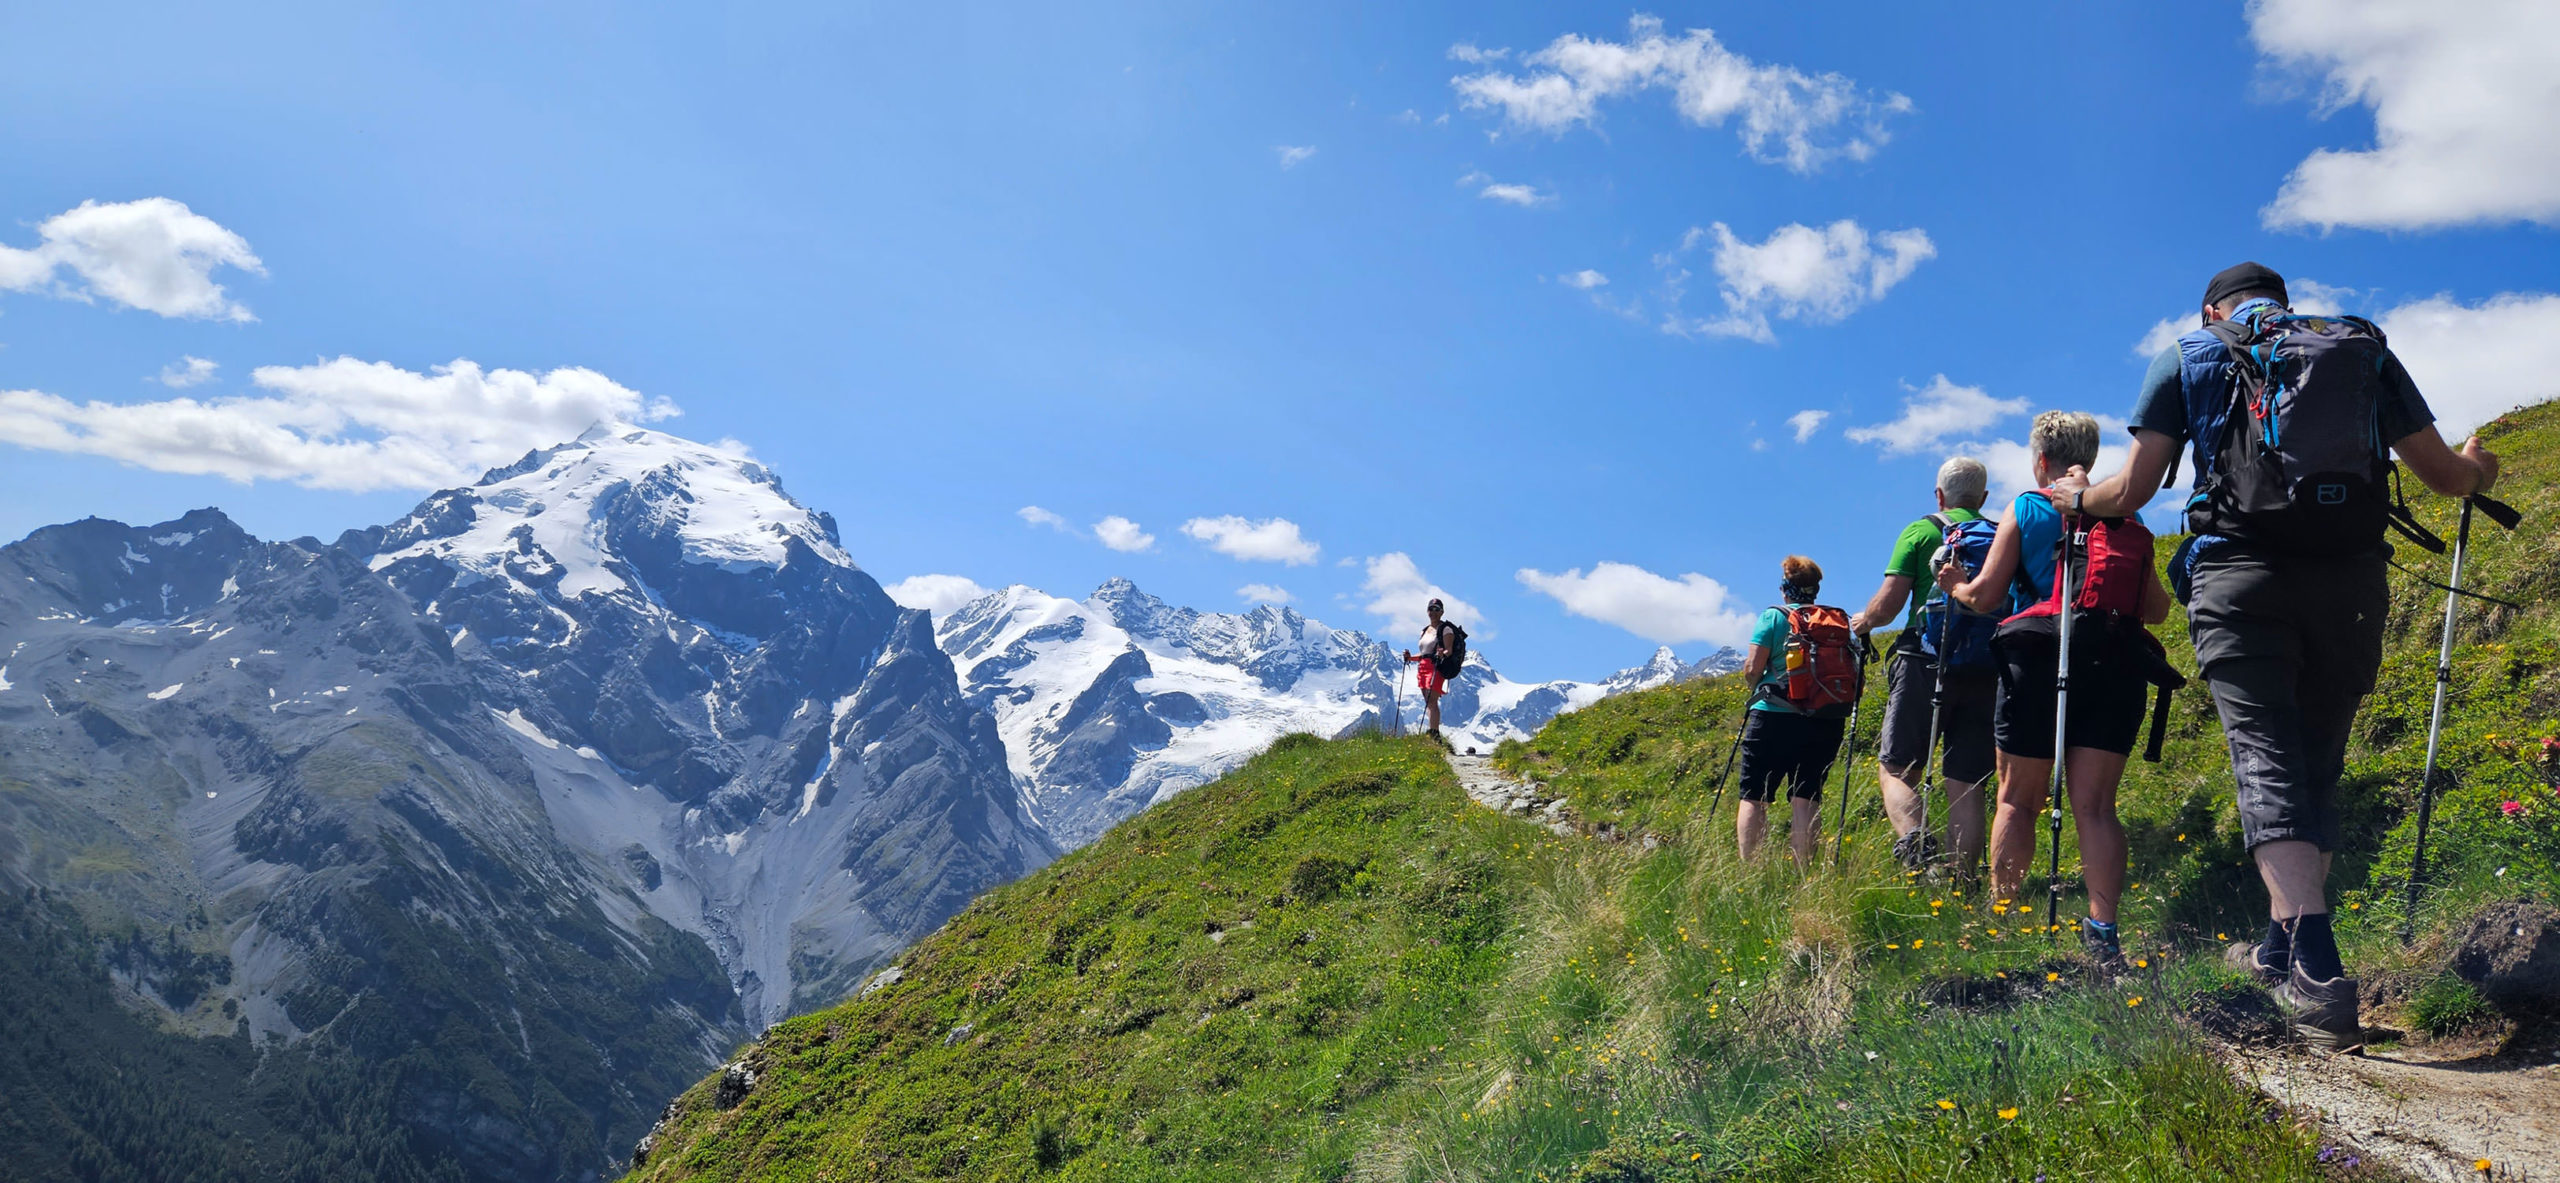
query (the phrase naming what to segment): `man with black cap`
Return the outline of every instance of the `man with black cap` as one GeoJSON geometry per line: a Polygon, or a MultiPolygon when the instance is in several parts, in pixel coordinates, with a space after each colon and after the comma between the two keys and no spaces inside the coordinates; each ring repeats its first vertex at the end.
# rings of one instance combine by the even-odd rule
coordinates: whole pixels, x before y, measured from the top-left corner
{"type": "Polygon", "coordinates": [[[2281,275],[2246,262],[2213,276],[2201,302],[2201,323],[2153,361],[2130,421],[2134,444],[2123,470],[2093,485],[2079,468],[2056,485],[2074,513],[2106,517],[2136,513],[2164,486],[2184,441],[2192,441],[2196,492],[2186,511],[2194,540],[2172,560],[2172,582],[2186,602],[2201,675],[2212,689],[2232,756],[2243,834],[2270,895],[2270,923],[2262,942],[2233,947],[2231,960],[2269,982],[2297,1032],[2318,1047],[2341,1051],[2361,1045],[2356,986],[2339,960],[2324,889],[2337,836],[2336,794],[2353,714],[2376,683],[2386,608],[2387,447],[2433,492],[2458,498],[2485,491],[2498,479],[2498,460],[2473,437],[2457,453],[2438,435],[2427,403],[2376,327],[2355,318],[2293,315],[2281,275]]]}

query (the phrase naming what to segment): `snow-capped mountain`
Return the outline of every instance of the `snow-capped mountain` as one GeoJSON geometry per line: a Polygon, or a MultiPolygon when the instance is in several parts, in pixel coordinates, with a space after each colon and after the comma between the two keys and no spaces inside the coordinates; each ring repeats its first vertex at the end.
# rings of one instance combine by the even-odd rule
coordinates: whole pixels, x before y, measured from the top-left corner
{"type": "MultiPolygon", "coordinates": [[[[764,1022],[835,998],[986,888],[1043,864],[1057,849],[1025,813],[991,716],[967,703],[923,612],[902,609],[844,555],[831,520],[791,502],[771,473],[740,455],[650,432],[596,432],[427,499],[401,521],[324,542],[261,542],[212,509],[144,528],[93,519],[40,530],[0,552],[0,898],[67,903],[112,947],[112,988],[155,1029],[238,1038],[259,1052],[204,1063],[282,1064],[319,1125],[391,1125],[416,1178],[596,1179],[663,1103],[764,1022]]],[[[344,1140],[305,1145],[343,1176],[393,1173],[344,1140]]]]}
{"type": "MultiPolygon", "coordinates": [[[[1334,735],[1377,726],[1420,727],[1421,706],[1398,650],[1356,631],[1333,629],[1286,607],[1263,606],[1242,614],[1205,613],[1169,605],[1116,578],[1080,602],[1015,585],[961,606],[939,619],[935,636],[954,662],[967,699],[993,713],[1011,769],[1040,821],[1062,845],[1077,846],[1158,799],[1215,778],[1290,731],[1334,735]]],[[[1502,676],[1477,649],[1443,701],[1444,732],[1458,745],[1489,748],[1503,738],[1526,735],[1556,715],[1614,694],[1739,667],[1739,657],[1726,649],[1694,665],[1682,664],[1666,646],[1647,663],[1593,682],[1518,683],[1502,676]]]]}

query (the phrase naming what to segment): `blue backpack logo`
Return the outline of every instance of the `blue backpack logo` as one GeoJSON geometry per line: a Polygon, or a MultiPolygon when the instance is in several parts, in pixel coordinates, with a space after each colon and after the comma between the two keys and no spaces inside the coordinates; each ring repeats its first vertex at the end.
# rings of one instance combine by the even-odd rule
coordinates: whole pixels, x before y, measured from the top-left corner
{"type": "MultiPolygon", "coordinates": [[[[1929,597],[1923,601],[1919,622],[1919,651],[1935,660],[1944,652],[1944,668],[1951,670],[1990,669],[1994,663],[1992,639],[2000,623],[1999,616],[1975,613],[1951,602],[1947,594],[1931,584],[1929,597]]],[[[1981,518],[1959,522],[1940,512],[1927,519],[1939,527],[1944,540],[1934,564],[1959,561],[1968,572],[1979,572],[1985,564],[1998,526],[1981,518]]]]}

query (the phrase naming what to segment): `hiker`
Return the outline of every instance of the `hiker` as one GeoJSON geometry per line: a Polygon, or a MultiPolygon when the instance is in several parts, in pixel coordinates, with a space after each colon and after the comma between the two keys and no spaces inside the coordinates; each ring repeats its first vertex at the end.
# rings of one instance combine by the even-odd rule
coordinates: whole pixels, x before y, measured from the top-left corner
{"type": "Polygon", "coordinates": [[[1443,619],[1444,607],[1442,600],[1434,597],[1427,604],[1428,621],[1420,633],[1421,653],[1406,649],[1402,654],[1404,662],[1417,664],[1417,678],[1427,717],[1427,734],[1435,739],[1440,738],[1441,712],[1440,701],[1450,682],[1456,678],[1464,663],[1466,634],[1463,628],[1443,619]]]}
{"type": "MultiPolygon", "coordinates": [[[[2035,417],[2027,445],[2036,488],[2016,495],[1980,570],[1966,580],[1953,565],[1938,572],[1938,585],[1966,607],[2010,617],[1994,641],[2000,656],[1994,727],[1998,784],[1996,809],[1990,832],[1992,899],[2015,904],[2034,854],[2036,817],[2045,807],[2054,757],[2058,639],[2050,617],[2030,613],[2052,596],[2065,519],[2045,488],[2075,467],[2085,471],[2096,463],[2102,429],[2093,415],[2049,410],[2035,417]]],[[[2086,880],[2089,915],[2080,925],[2084,946],[2101,967],[2115,969],[2124,961],[2117,929],[2118,906],[2128,871],[2128,847],[2116,807],[2116,793],[2150,700],[2153,641],[2132,632],[2165,619],[2171,602],[2151,560],[2148,531],[2142,531],[2138,551],[2123,558],[2127,569],[2138,568],[2130,616],[2075,615],[2064,772],[2086,880]]]]}
{"type": "Polygon", "coordinates": [[[1807,557],[1791,556],[1782,561],[1782,604],[1762,611],[1743,666],[1744,684],[1754,688],[1740,740],[1737,842],[1742,858],[1754,858],[1763,844],[1768,826],[1767,807],[1784,784],[1791,806],[1790,847],[1799,871],[1811,866],[1818,840],[1818,809],[1823,783],[1843,741],[1846,715],[1856,701],[1862,679],[1845,613],[1816,603],[1822,577],[1820,566],[1807,557]]]}
{"type": "Polygon", "coordinates": [[[1981,784],[1993,771],[1992,732],[1996,677],[1988,639],[1998,621],[1958,610],[1935,588],[1931,570],[1941,552],[1986,551],[1993,529],[1979,511],[1987,496],[1987,472],[1979,460],[1955,456],[1939,467],[1935,489],[1938,511],[1911,522],[1895,539],[1882,582],[1866,607],[1849,620],[1861,640],[1911,606],[1890,656],[1879,756],[1880,778],[1886,813],[1896,833],[1894,855],[1909,870],[1924,870],[1939,854],[1938,838],[1927,831],[1927,806],[1914,782],[1925,782],[1931,750],[1941,744],[1947,801],[1946,847],[1956,852],[1960,868],[1969,872],[1982,854],[1984,809],[1981,784]],[[1950,632],[1952,660],[1941,663],[1938,656],[1940,631],[1950,632]]]}
{"type": "Polygon", "coordinates": [[[2193,537],[2171,561],[2171,583],[2186,607],[2202,676],[2212,691],[2232,757],[2243,837],[2268,891],[2270,922],[2262,940],[2229,949],[2231,961],[2269,983],[2296,1032],[2320,1048],[2343,1050],[2361,1045],[2356,983],[2341,964],[2325,888],[2338,836],[2336,794],[2353,715],[2377,679],[2387,604],[2385,532],[2402,514],[2388,456],[2394,452],[2429,490],[2455,498],[2488,491],[2498,478],[2498,460],[2473,437],[2454,452],[2435,430],[2432,412],[2379,329],[2357,318],[2295,316],[2279,273],[2247,262],[2214,275],[2202,297],[2201,323],[2153,360],[2131,417],[2132,450],[2121,471],[2094,483],[2078,468],[2054,484],[2083,513],[2106,516],[2134,514],[2172,477],[2182,442],[2191,442],[2196,486],[2186,516],[2193,537]],[[2276,397],[2265,397],[2267,365],[2276,368],[2276,397]]]}

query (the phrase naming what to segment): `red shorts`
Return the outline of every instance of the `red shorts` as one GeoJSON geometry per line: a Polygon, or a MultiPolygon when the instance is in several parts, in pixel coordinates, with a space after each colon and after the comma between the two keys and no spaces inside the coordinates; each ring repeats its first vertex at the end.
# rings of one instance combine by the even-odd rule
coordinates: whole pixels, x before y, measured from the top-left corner
{"type": "Polygon", "coordinates": [[[1445,685],[1445,680],[1438,670],[1435,662],[1426,658],[1417,662],[1419,687],[1424,695],[1437,695],[1443,692],[1445,685]]]}

